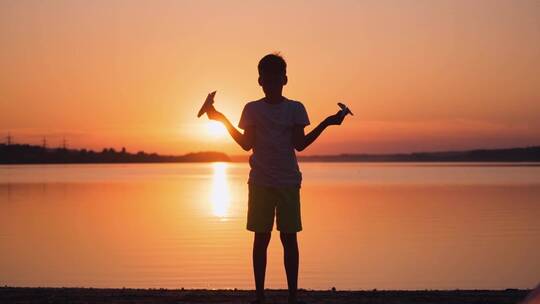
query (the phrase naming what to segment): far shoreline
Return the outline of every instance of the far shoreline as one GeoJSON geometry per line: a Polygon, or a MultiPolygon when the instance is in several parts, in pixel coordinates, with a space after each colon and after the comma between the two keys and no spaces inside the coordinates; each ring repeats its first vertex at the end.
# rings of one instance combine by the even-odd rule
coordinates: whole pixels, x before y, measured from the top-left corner
{"type": "MultiPolygon", "coordinates": [[[[222,152],[210,151],[193,152],[181,155],[160,155],[156,153],[148,153],[141,151],[134,153],[129,152],[124,148],[118,151],[112,148],[104,148],[101,152],[84,149],[50,148],[43,146],[20,144],[0,144],[0,164],[103,164],[156,163],[196,163],[225,162],[240,163],[249,161],[249,155],[228,155],[222,152]]],[[[531,163],[540,162],[540,146],[497,149],[483,149],[455,151],[421,152],[385,154],[369,154],[347,153],[327,155],[297,155],[298,162],[359,163],[502,163],[531,163]]]]}
{"type": "MultiPolygon", "coordinates": [[[[469,167],[540,167],[540,161],[324,161],[298,160],[300,164],[304,163],[321,164],[355,164],[378,165],[414,166],[437,167],[450,167],[454,166],[469,167]]],[[[217,163],[240,164],[246,164],[250,161],[187,161],[177,162],[171,161],[173,162],[95,162],[91,163],[87,162],[41,163],[34,163],[30,162],[26,163],[4,163],[0,162],[0,166],[38,166],[73,165],[154,165],[161,164],[165,165],[174,164],[210,164],[217,163]]]]}

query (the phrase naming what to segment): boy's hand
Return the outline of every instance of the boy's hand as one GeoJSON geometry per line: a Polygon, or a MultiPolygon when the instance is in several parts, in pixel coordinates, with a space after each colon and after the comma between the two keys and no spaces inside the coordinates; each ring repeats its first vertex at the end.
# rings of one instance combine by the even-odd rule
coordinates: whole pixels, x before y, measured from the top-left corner
{"type": "Polygon", "coordinates": [[[225,120],[225,116],[220,112],[216,110],[214,106],[213,105],[209,107],[208,108],[206,112],[206,113],[209,119],[218,121],[222,122],[225,120]]]}
{"type": "Polygon", "coordinates": [[[342,111],[341,110],[336,113],[336,114],[328,116],[324,121],[325,124],[328,125],[341,125],[345,117],[346,116],[342,115],[342,111]]]}

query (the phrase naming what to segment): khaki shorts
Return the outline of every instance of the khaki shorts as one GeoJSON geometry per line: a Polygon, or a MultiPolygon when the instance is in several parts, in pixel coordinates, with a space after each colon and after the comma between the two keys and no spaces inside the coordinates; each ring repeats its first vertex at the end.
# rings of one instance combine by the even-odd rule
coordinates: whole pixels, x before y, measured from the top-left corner
{"type": "Polygon", "coordinates": [[[250,184],[249,185],[248,212],[247,217],[247,229],[254,232],[272,232],[275,214],[276,218],[277,230],[281,232],[290,233],[298,232],[302,230],[300,207],[300,188],[296,186],[286,187],[274,187],[250,184]]]}

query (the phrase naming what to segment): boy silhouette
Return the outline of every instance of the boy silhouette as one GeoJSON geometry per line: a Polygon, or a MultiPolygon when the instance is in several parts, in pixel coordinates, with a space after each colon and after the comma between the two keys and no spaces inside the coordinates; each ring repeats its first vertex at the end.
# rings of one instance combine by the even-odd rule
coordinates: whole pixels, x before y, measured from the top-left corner
{"type": "Polygon", "coordinates": [[[222,122],[234,140],[246,151],[253,150],[249,162],[251,167],[248,183],[249,194],[248,198],[247,229],[254,232],[253,255],[253,267],[257,298],[253,303],[265,303],[264,286],[268,246],[275,217],[284,251],[284,265],[286,271],[289,295],[288,303],[297,303],[297,288],[299,261],[299,253],[296,233],[302,230],[299,193],[302,177],[294,150],[302,151],[315,141],[322,132],[330,125],[340,125],[345,117],[340,111],[328,117],[306,135],[304,129],[310,122],[305,108],[301,102],[288,99],[282,95],[283,86],[287,84],[286,61],[278,54],[268,54],[259,61],[258,68],[259,75],[258,82],[264,92],[265,97],[246,104],[242,112],[238,127],[244,130],[244,134],[238,131],[224,115],[211,106],[207,109],[207,114],[210,119],[222,122]]]}

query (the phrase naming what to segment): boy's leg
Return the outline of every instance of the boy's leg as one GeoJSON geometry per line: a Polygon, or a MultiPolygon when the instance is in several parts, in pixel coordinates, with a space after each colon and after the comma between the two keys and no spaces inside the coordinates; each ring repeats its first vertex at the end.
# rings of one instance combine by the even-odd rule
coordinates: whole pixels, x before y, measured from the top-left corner
{"type": "Polygon", "coordinates": [[[254,237],[253,252],[253,266],[256,289],[257,300],[262,303],[264,302],[264,287],[265,275],[267,260],[267,249],[271,236],[271,232],[264,232],[262,233],[256,232],[254,237]]]}
{"type": "Polygon", "coordinates": [[[279,198],[276,209],[277,213],[277,224],[284,250],[284,263],[286,272],[289,291],[289,303],[297,303],[297,288],[298,280],[299,258],[299,253],[297,239],[297,232],[301,231],[302,227],[300,209],[300,191],[299,187],[284,187],[279,189],[279,198]]]}
{"type": "Polygon", "coordinates": [[[253,257],[253,266],[256,289],[257,301],[264,304],[264,286],[266,266],[267,256],[267,249],[271,236],[271,232],[273,227],[275,210],[275,195],[271,189],[267,187],[249,184],[248,212],[247,221],[247,229],[254,232],[253,257]]]}
{"type": "Polygon", "coordinates": [[[281,232],[280,237],[284,250],[284,262],[287,278],[288,287],[289,293],[289,303],[297,303],[297,284],[298,280],[299,258],[299,253],[297,239],[297,233],[289,233],[281,232]]]}

